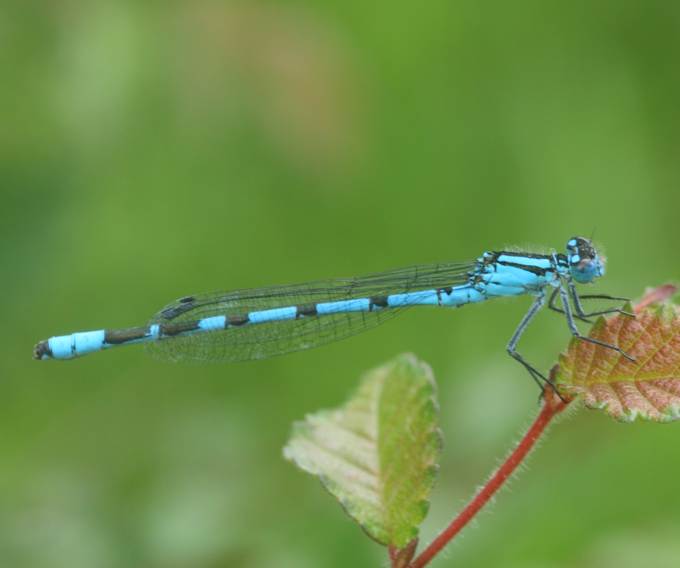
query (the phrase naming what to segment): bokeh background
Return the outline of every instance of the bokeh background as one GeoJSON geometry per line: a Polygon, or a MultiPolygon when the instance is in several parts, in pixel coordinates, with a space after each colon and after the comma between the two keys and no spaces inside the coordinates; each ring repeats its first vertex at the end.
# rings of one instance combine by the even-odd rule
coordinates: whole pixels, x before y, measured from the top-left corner
{"type": "MultiPolygon", "coordinates": [[[[680,4],[663,0],[487,3],[441,0],[419,3],[341,1],[67,2],[5,2],[0,9],[0,255],[2,319],[0,349],[0,561],[1,567],[304,568],[386,565],[384,551],[365,537],[315,481],[283,460],[281,452],[292,422],[310,412],[342,403],[362,372],[408,350],[432,364],[439,386],[446,454],[422,539],[429,540],[494,467],[537,408],[537,390],[520,367],[505,356],[504,345],[530,300],[501,301],[455,311],[416,309],[377,330],[318,350],[251,364],[191,366],[159,363],[135,346],[65,363],[31,361],[32,344],[53,334],[144,323],[165,303],[185,294],[365,273],[411,264],[474,258],[483,250],[513,244],[561,249],[572,234],[592,234],[607,247],[608,275],[593,290],[637,297],[646,286],[677,279],[680,193],[680,4]]],[[[595,412],[583,411],[557,425],[524,472],[434,566],[579,568],[676,567],[680,556],[680,425],[620,425],[595,412]]],[[[546,312],[525,336],[522,352],[545,369],[569,341],[564,321],[546,312]]]]}

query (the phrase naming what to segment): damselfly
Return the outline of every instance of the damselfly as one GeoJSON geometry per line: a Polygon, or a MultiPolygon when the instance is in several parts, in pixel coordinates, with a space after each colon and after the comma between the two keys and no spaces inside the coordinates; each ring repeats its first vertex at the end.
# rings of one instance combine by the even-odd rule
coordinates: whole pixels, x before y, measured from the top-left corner
{"type": "Polygon", "coordinates": [[[588,299],[626,300],[608,295],[579,295],[574,285],[590,283],[604,274],[604,258],[599,255],[589,239],[575,236],[567,242],[566,255],[553,252],[544,254],[510,251],[488,251],[472,262],[414,266],[361,277],[319,281],[297,285],[250,289],[183,297],[159,311],[149,325],[124,329],[106,329],[53,337],[37,344],[33,352],[36,359],[68,359],[122,345],[146,343],[153,352],[171,360],[214,360],[237,361],[259,359],[311,348],[349,336],[377,325],[409,307],[419,305],[458,307],[495,298],[528,294],[534,296],[534,301],[511,337],[506,351],[527,369],[537,384],[550,381],[518,353],[517,346],[520,338],[536,314],[547,302],[549,308],[564,315],[570,331],[577,338],[616,351],[629,360],[634,360],[618,347],[580,334],[574,319],[589,321],[587,317],[617,312],[626,314],[619,307],[586,313],[581,301],[588,299]]]}

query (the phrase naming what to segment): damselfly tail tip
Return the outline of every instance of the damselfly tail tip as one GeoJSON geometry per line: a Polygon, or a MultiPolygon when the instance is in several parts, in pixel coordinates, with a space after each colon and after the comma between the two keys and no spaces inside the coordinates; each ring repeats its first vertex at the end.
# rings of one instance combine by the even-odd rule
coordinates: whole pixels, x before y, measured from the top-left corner
{"type": "Polygon", "coordinates": [[[51,357],[51,351],[49,347],[48,341],[43,340],[36,344],[33,351],[33,358],[36,360],[41,360],[46,359],[51,357]]]}

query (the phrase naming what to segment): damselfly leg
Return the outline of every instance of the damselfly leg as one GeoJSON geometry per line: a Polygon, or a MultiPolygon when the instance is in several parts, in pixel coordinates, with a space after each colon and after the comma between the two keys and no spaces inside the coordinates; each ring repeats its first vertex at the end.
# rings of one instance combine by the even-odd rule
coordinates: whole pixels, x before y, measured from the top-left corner
{"type": "Polygon", "coordinates": [[[507,351],[510,356],[524,366],[538,386],[543,392],[544,384],[549,385],[552,390],[562,399],[554,383],[527,361],[516,349],[520,339],[537,313],[542,309],[545,304],[545,295],[542,290],[536,297],[530,308],[524,316],[512,336],[506,348],[507,351]]]}
{"type": "MultiPolygon", "coordinates": [[[[553,297],[557,291],[560,296],[562,304],[562,313],[564,313],[569,328],[573,336],[580,340],[610,349],[617,352],[627,359],[634,362],[636,359],[617,346],[594,338],[582,335],[579,331],[576,325],[570,302],[569,293],[561,281],[559,285],[552,295],[553,297]]],[[[621,312],[621,310],[616,309],[609,313],[621,312]]],[[[587,314],[580,317],[587,317],[587,314]]]]}
{"type": "Polygon", "coordinates": [[[631,299],[603,294],[593,294],[579,295],[573,282],[569,282],[570,293],[573,299],[578,315],[584,317],[588,317],[618,313],[624,316],[635,318],[635,314],[624,310],[623,308],[613,308],[585,313],[582,307],[581,300],[593,300],[598,299],[605,300],[629,302],[631,299]]]}
{"type": "MultiPolygon", "coordinates": [[[[601,315],[606,315],[618,313],[624,316],[635,318],[635,314],[628,312],[621,308],[611,308],[588,312],[584,311],[582,303],[583,300],[594,300],[596,299],[629,302],[628,298],[619,297],[602,294],[597,294],[579,295],[574,285],[571,281],[568,285],[570,293],[574,306],[572,314],[574,318],[591,324],[594,322],[588,318],[601,315]]],[[[549,309],[565,315],[565,310],[557,305],[556,303],[559,292],[559,288],[555,288],[551,294],[548,305],[549,309]]]]}

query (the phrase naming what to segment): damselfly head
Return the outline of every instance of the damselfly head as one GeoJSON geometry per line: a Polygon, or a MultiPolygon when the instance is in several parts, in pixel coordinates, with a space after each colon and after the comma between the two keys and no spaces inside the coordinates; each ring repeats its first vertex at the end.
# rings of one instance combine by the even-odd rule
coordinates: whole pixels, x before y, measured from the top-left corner
{"type": "Polygon", "coordinates": [[[579,283],[588,283],[605,274],[605,259],[599,255],[590,240],[582,237],[574,237],[567,242],[567,259],[572,277],[579,283]]]}

